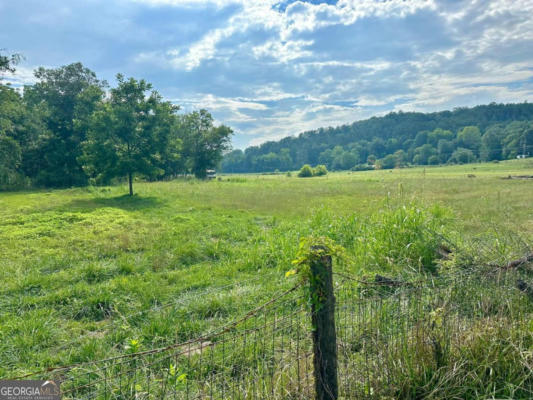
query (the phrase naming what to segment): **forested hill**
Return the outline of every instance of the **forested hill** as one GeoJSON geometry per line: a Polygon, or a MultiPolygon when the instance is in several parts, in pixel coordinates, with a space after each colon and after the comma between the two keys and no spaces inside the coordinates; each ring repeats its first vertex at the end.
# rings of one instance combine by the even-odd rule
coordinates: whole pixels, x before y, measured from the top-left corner
{"type": "Polygon", "coordinates": [[[480,160],[486,161],[513,158],[523,154],[533,154],[533,104],[528,103],[510,104],[492,104],[469,108],[457,108],[453,110],[431,113],[405,112],[391,113],[382,117],[376,117],[333,128],[322,128],[282,139],[247,148],[245,151],[235,150],[225,156],[222,165],[223,172],[265,172],[278,170],[282,171],[299,169],[303,164],[323,164],[333,170],[377,168],[390,168],[411,164],[465,163],[480,160]]]}

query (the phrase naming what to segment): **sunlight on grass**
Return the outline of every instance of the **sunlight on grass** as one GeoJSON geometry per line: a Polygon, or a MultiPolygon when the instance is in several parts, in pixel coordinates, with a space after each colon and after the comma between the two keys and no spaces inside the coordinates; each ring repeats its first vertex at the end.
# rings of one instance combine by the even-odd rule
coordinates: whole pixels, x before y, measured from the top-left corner
{"type": "Polygon", "coordinates": [[[124,352],[127,341],[138,339],[142,350],[190,337],[242,314],[290,283],[283,277],[296,253],[299,238],[311,234],[329,236],[348,250],[351,264],[338,265],[354,274],[385,272],[395,275],[435,271],[435,249],[440,242],[424,229],[445,234],[482,258],[502,260],[521,254],[533,236],[533,180],[501,179],[510,175],[533,174],[533,163],[525,160],[489,164],[332,174],[307,180],[283,175],[230,175],[211,182],[177,181],[137,184],[137,194],[131,198],[125,195],[125,186],[44,191],[0,193],[0,280],[4,283],[0,292],[0,355],[0,377],[45,366],[84,361],[124,352]]]}

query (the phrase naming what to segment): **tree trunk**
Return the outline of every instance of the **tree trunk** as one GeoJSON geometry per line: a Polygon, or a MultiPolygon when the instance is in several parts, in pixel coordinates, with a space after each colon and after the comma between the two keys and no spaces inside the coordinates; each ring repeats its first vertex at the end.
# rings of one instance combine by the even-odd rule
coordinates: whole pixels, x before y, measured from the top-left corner
{"type": "Polygon", "coordinates": [[[133,189],[132,178],[133,176],[131,172],[128,173],[129,189],[129,195],[132,196],[133,196],[133,189]]]}

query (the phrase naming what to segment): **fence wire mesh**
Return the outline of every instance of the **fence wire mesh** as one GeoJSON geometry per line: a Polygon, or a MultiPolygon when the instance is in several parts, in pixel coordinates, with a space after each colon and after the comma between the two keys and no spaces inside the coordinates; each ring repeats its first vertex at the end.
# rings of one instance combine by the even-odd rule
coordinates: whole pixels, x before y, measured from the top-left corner
{"type": "MultiPolygon", "coordinates": [[[[338,284],[336,294],[337,300],[336,319],[339,371],[340,398],[420,398],[420,394],[413,393],[413,380],[418,379],[420,385],[433,381],[455,360],[479,331],[494,331],[494,340],[506,338],[515,345],[531,346],[533,337],[528,325],[533,315],[533,302],[517,288],[517,282],[525,275],[515,270],[493,271],[483,273],[462,273],[446,278],[433,279],[425,282],[418,282],[400,287],[379,284],[370,286],[352,282],[345,278],[338,284]],[[505,335],[497,335],[497,331],[504,331],[505,335]]],[[[532,363],[521,388],[517,392],[518,398],[533,398],[533,367],[532,363]]],[[[424,387],[425,392],[432,391],[424,387]]]]}
{"type": "MultiPolygon", "coordinates": [[[[338,363],[339,398],[417,398],[410,385],[404,384],[415,377],[436,374],[471,338],[471,332],[478,328],[506,331],[515,344],[527,341],[533,346],[533,339],[530,329],[524,327],[533,317],[533,300],[517,288],[517,281],[524,279],[531,283],[531,276],[515,269],[493,270],[487,272],[463,273],[411,283],[385,282],[364,283],[344,274],[335,275],[335,311],[338,363]]],[[[59,381],[64,399],[134,400],[171,399],[307,399],[315,397],[314,381],[312,329],[309,301],[299,285],[284,292],[230,324],[196,338],[162,348],[93,362],[47,370],[27,377],[59,381]]],[[[527,398],[533,397],[533,377],[530,373],[525,382],[522,394],[527,398]]]]}
{"type": "Polygon", "coordinates": [[[64,399],[206,399],[261,399],[312,398],[312,378],[311,329],[308,308],[301,292],[295,287],[223,328],[194,339],[159,349],[61,368],[32,375],[32,379],[54,380],[61,383],[61,391],[64,399]]]}

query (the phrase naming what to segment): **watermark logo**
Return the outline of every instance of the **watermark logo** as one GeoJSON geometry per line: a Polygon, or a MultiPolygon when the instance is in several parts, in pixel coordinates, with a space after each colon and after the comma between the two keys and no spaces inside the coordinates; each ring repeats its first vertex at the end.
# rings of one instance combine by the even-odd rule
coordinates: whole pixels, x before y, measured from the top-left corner
{"type": "Polygon", "coordinates": [[[0,400],[61,400],[61,395],[59,383],[51,380],[44,381],[40,380],[0,380],[0,400]]]}

